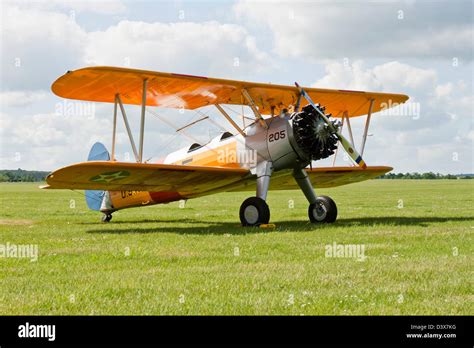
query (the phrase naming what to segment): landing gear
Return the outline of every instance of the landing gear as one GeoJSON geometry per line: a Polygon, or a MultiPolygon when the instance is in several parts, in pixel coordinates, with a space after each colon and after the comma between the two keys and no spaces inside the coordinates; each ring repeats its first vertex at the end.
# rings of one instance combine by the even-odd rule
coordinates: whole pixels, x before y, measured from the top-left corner
{"type": "Polygon", "coordinates": [[[310,204],[308,210],[308,214],[309,218],[312,223],[331,223],[335,221],[337,217],[337,207],[334,201],[330,197],[326,196],[318,196],[315,203],[310,204]]]}
{"type": "Polygon", "coordinates": [[[310,180],[307,174],[304,170],[305,169],[295,168],[293,172],[294,177],[310,204],[308,210],[308,214],[309,218],[312,223],[331,223],[335,221],[337,217],[337,207],[334,201],[330,197],[326,196],[316,196],[310,180]]]}
{"type": "Polygon", "coordinates": [[[101,219],[101,221],[105,223],[105,222],[109,222],[112,218],[112,214],[108,213],[109,214],[104,214],[101,219]]]}
{"type": "Polygon", "coordinates": [[[240,208],[240,219],[243,226],[258,226],[262,224],[268,224],[270,217],[270,211],[268,206],[266,202],[262,199],[258,197],[250,197],[245,200],[242,204],[240,208]]]}
{"type": "Polygon", "coordinates": [[[263,161],[258,163],[254,174],[257,174],[257,188],[256,197],[247,198],[242,204],[240,208],[240,219],[243,226],[259,226],[263,224],[268,224],[270,217],[270,211],[266,202],[265,202],[269,188],[270,178],[273,171],[272,161],[263,161]]]}

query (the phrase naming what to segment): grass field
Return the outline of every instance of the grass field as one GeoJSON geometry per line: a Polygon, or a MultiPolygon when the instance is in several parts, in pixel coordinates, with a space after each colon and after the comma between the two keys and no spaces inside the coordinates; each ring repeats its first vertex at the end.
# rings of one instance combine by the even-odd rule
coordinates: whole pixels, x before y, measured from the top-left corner
{"type": "Polygon", "coordinates": [[[0,315],[81,314],[186,314],[254,314],[327,315],[440,314],[447,315],[474,314],[473,276],[474,180],[402,180],[373,180],[368,182],[317,192],[332,196],[338,205],[339,215],[337,222],[330,225],[313,225],[307,222],[307,203],[300,191],[270,192],[269,203],[275,230],[239,227],[238,210],[247,193],[221,194],[188,201],[183,209],[176,203],[115,212],[111,224],[99,223],[100,214],[87,210],[82,192],[38,190],[36,184],[0,184],[0,244],[38,244],[39,257],[36,262],[23,258],[0,258],[0,315]],[[325,257],[325,245],[340,244],[364,245],[366,259],[325,257]]]}

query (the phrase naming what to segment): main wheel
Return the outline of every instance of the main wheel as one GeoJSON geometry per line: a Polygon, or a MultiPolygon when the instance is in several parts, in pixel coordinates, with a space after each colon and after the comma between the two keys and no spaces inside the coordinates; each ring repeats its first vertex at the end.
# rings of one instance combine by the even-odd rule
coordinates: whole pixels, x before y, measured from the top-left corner
{"type": "Polygon", "coordinates": [[[102,222],[109,222],[112,218],[112,214],[104,214],[102,217],[102,222]]]}
{"type": "Polygon", "coordinates": [[[258,226],[262,224],[267,224],[270,219],[270,211],[268,206],[266,202],[262,199],[258,197],[250,197],[245,200],[242,204],[240,208],[240,219],[243,226],[258,226]]]}
{"type": "Polygon", "coordinates": [[[330,197],[326,196],[318,196],[316,203],[310,204],[308,210],[308,214],[309,218],[312,223],[331,223],[335,221],[337,217],[337,207],[334,201],[330,197]]]}

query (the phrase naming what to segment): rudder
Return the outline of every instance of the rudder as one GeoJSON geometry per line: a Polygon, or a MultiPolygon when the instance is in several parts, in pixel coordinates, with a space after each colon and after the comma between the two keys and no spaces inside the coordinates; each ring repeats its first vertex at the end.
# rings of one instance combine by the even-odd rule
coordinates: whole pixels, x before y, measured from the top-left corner
{"type": "MultiPolygon", "coordinates": [[[[99,190],[85,190],[86,201],[87,205],[91,210],[100,211],[105,191],[99,190]]],[[[104,145],[100,142],[96,142],[92,147],[90,151],[88,156],[87,161],[106,161],[110,160],[110,155],[108,151],[104,145]]]]}

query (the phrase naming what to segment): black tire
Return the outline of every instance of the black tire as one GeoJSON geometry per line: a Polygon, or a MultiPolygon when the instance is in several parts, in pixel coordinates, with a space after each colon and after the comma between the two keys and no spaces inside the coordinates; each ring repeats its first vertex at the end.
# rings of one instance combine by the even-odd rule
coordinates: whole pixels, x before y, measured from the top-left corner
{"type": "Polygon", "coordinates": [[[334,201],[330,197],[326,196],[317,196],[317,202],[310,205],[308,209],[308,214],[309,218],[312,223],[332,223],[336,220],[337,216],[337,207],[334,201]]]}
{"type": "Polygon", "coordinates": [[[268,224],[270,217],[270,211],[268,206],[266,202],[262,199],[258,197],[250,197],[245,200],[242,204],[240,208],[240,220],[243,226],[258,226],[262,224],[268,224]]]}
{"type": "Polygon", "coordinates": [[[104,214],[102,217],[102,222],[110,222],[110,221],[112,218],[112,214],[104,214]]]}

